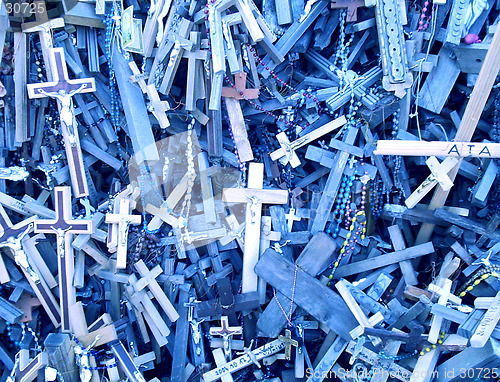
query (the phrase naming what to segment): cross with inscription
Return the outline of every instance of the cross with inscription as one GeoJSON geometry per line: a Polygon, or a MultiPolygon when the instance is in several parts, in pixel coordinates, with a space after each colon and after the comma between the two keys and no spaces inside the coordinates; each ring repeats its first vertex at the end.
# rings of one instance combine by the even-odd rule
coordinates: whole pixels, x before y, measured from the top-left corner
{"type": "Polygon", "coordinates": [[[71,192],[70,187],[64,186],[54,188],[55,196],[55,203],[56,219],[52,220],[48,219],[36,219],[34,229],[36,233],[47,233],[56,234],[57,238],[58,269],[60,300],[62,315],[61,319],[62,331],[67,333],[71,331],[69,315],[69,307],[76,302],[76,295],[75,288],[73,284],[74,264],[74,257],[73,248],[71,245],[73,234],[92,234],[94,231],[94,225],[92,220],[76,220],[72,219],[71,203],[71,192]]]}
{"type": "Polygon", "coordinates": [[[237,203],[246,203],[245,237],[244,241],[245,245],[243,261],[242,293],[252,292],[257,291],[258,278],[254,271],[255,264],[257,263],[259,256],[259,247],[260,241],[262,204],[286,204],[288,201],[288,192],[285,190],[275,190],[263,189],[263,179],[264,165],[261,163],[252,163],[249,164],[248,181],[248,188],[244,189],[240,188],[229,188],[223,190],[223,198],[224,202],[237,203]]]}
{"type": "Polygon", "coordinates": [[[294,347],[298,347],[298,341],[292,339],[291,332],[288,328],[285,331],[285,336],[281,335],[278,336],[278,339],[285,344],[285,359],[290,361],[291,357],[291,350],[292,346],[294,347]]]}
{"type": "Polygon", "coordinates": [[[32,265],[30,261],[31,257],[28,249],[23,246],[22,242],[25,237],[33,228],[36,217],[31,217],[13,226],[3,206],[0,206],[0,225],[2,232],[0,235],[0,248],[8,248],[11,252],[16,263],[20,267],[41,303],[54,326],[59,327],[61,318],[60,309],[49,287],[43,278],[39,273],[32,265]]]}
{"type": "Polygon", "coordinates": [[[215,336],[213,335],[221,336],[223,341],[223,346],[225,355],[228,360],[232,359],[231,352],[231,339],[233,335],[242,335],[242,327],[233,327],[229,326],[228,316],[221,316],[221,327],[210,328],[210,335],[215,336]]]}
{"type": "Polygon", "coordinates": [[[53,82],[32,84],[27,85],[29,99],[49,97],[57,100],[60,116],[61,127],[64,140],[67,159],[74,193],[77,198],[88,196],[89,192],[78,134],[76,122],[74,114],[72,96],[77,93],[82,93],[93,92],[96,90],[94,78],[79,79],[69,80],[63,48],[52,48],[50,57],[51,61],[50,69],[51,67],[54,80],[53,82]]]}
{"type": "Polygon", "coordinates": [[[120,198],[119,213],[115,214],[110,213],[106,214],[106,223],[118,223],[118,238],[117,261],[116,265],[117,269],[125,269],[127,261],[127,246],[129,227],[131,224],[136,225],[140,224],[142,220],[142,215],[130,215],[130,200],[126,198],[120,198]]]}

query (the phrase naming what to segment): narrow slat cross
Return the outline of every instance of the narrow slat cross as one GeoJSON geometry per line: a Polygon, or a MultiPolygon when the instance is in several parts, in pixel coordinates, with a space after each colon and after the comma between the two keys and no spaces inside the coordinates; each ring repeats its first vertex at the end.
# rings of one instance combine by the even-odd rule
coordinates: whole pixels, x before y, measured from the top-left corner
{"type": "Polygon", "coordinates": [[[89,195],[89,191],[85,173],[76,122],[73,107],[72,96],[77,93],[81,93],[94,92],[96,89],[95,84],[95,80],[92,78],[69,80],[63,48],[51,48],[51,68],[54,80],[54,82],[30,84],[27,85],[29,99],[49,97],[57,99],[60,115],[61,127],[65,145],[66,154],[69,165],[71,179],[74,192],[76,197],[83,197],[89,195]]]}
{"type": "Polygon", "coordinates": [[[92,220],[76,220],[72,219],[71,203],[71,192],[69,187],[55,187],[55,201],[56,219],[52,220],[46,219],[39,219],[34,222],[34,228],[36,233],[49,233],[57,235],[57,248],[58,258],[59,280],[60,302],[62,314],[61,321],[63,332],[71,332],[69,313],[69,307],[76,302],[76,295],[75,288],[73,284],[74,262],[74,257],[73,248],[71,245],[73,234],[92,234],[94,231],[94,225],[92,220]]]}

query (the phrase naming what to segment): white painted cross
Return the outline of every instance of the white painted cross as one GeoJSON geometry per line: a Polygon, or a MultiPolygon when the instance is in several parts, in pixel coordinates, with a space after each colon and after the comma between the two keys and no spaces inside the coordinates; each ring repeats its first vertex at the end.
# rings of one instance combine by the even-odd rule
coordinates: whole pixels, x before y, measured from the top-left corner
{"type": "Polygon", "coordinates": [[[440,164],[436,157],[429,157],[426,162],[427,165],[431,171],[431,173],[413,193],[406,199],[405,203],[408,208],[412,208],[428,193],[438,184],[439,184],[444,191],[449,191],[454,184],[448,176],[448,172],[455,167],[458,162],[457,158],[448,157],[440,164]]]}
{"type": "Polygon", "coordinates": [[[293,168],[298,167],[301,163],[295,151],[296,150],[308,144],[322,136],[344,125],[347,121],[344,115],[334,120],[299,138],[292,142],[290,142],[285,132],[280,133],[276,136],[281,147],[269,155],[273,161],[279,160],[282,165],[290,164],[293,168]]]}
{"type": "Polygon", "coordinates": [[[285,190],[263,190],[263,179],[264,167],[263,163],[252,163],[249,164],[248,189],[234,188],[227,188],[223,190],[223,201],[233,203],[246,203],[245,236],[245,247],[243,260],[242,293],[254,292],[257,291],[258,278],[254,270],[255,265],[258,261],[259,253],[261,222],[261,212],[262,204],[284,204],[288,202],[288,192],[285,190]]]}

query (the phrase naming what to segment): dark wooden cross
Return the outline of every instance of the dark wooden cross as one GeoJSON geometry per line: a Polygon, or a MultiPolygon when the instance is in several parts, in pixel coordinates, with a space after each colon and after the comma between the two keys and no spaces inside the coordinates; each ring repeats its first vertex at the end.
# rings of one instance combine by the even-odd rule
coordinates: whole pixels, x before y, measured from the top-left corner
{"type": "Polygon", "coordinates": [[[29,350],[25,349],[21,349],[16,356],[16,365],[14,373],[15,379],[13,380],[8,378],[7,381],[18,382],[31,382],[37,378],[38,371],[44,367],[48,364],[48,358],[46,353],[41,353],[36,356],[33,360],[29,361],[29,350]]]}
{"type": "Polygon", "coordinates": [[[223,340],[224,350],[227,359],[231,359],[231,339],[233,335],[242,335],[242,327],[233,327],[229,326],[228,317],[223,315],[221,318],[221,327],[210,328],[210,333],[212,336],[216,335],[221,336],[223,340]]]}
{"type": "Polygon", "coordinates": [[[50,97],[58,100],[58,105],[62,130],[73,189],[76,197],[82,197],[90,195],[83,165],[83,160],[75,118],[73,108],[72,96],[77,93],[82,93],[93,92],[96,90],[94,78],[79,79],[69,80],[63,48],[52,48],[50,57],[51,61],[50,69],[51,68],[54,81],[45,83],[29,84],[27,86],[29,99],[38,98],[50,97]]]}
{"type": "Polygon", "coordinates": [[[73,248],[71,245],[73,234],[92,234],[94,230],[94,225],[92,220],[76,220],[72,219],[71,203],[71,191],[69,186],[55,187],[55,201],[56,219],[41,219],[35,220],[34,227],[36,233],[49,233],[57,235],[57,245],[59,278],[60,303],[62,312],[61,323],[63,332],[71,332],[69,313],[69,307],[76,302],[76,295],[75,288],[73,284],[74,264],[74,257],[73,248]]]}
{"type": "Polygon", "coordinates": [[[131,382],[144,382],[146,381],[134,362],[130,355],[127,351],[120,340],[116,340],[109,343],[109,345],[120,366],[122,370],[131,382]]]}
{"type": "Polygon", "coordinates": [[[285,331],[285,336],[281,335],[278,336],[278,339],[285,344],[285,359],[290,361],[291,357],[291,350],[292,346],[297,347],[299,346],[298,341],[292,339],[291,335],[291,331],[287,328],[285,331]]]}
{"type": "Polygon", "coordinates": [[[59,327],[61,320],[60,308],[45,280],[41,277],[39,272],[33,266],[29,250],[22,245],[22,240],[32,229],[36,217],[32,217],[13,225],[3,206],[0,206],[0,248],[10,248],[15,261],[20,267],[35,293],[55,327],[59,327]]]}
{"type": "Polygon", "coordinates": [[[227,87],[222,88],[222,97],[233,98],[238,100],[247,99],[254,99],[258,98],[259,94],[259,89],[246,89],[246,80],[247,74],[244,72],[240,72],[235,74],[235,88],[231,88],[227,87]]]}

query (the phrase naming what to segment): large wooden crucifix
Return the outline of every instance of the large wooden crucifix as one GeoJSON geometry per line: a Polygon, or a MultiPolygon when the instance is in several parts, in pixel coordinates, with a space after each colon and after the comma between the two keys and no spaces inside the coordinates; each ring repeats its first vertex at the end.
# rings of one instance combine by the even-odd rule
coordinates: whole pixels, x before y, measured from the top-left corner
{"type": "Polygon", "coordinates": [[[89,195],[89,191],[83,163],[83,159],[73,107],[72,96],[77,93],[81,93],[94,92],[96,89],[95,84],[95,80],[92,78],[69,80],[63,48],[52,48],[50,58],[51,62],[50,66],[54,80],[53,82],[33,84],[27,85],[29,99],[49,97],[57,100],[60,116],[61,127],[64,140],[66,155],[69,167],[73,190],[76,197],[84,197],[89,195]]]}
{"type": "Polygon", "coordinates": [[[23,240],[30,232],[33,228],[35,217],[27,219],[15,225],[12,224],[3,207],[0,205],[0,225],[2,232],[0,235],[0,248],[8,248],[12,253],[15,263],[20,267],[51,321],[55,327],[59,327],[61,320],[60,308],[55,299],[47,283],[38,270],[33,264],[29,249],[23,245],[23,240]]]}
{"type": "Polygon", "coordinates": [[[259,250],[261,227],[261,214],[262,204],[286,204],[288,201],[288,192],[285,190],[263,190],[263,179],[264,165],[261,163],[252,163],[249,164],[248,189],[234,188],[223,189],[223,201],[233,203],[246,203],[245,234],[245,247],[243,261],[242,293],[254,292],[257,291],[258,280],[254,270],[255,265],[259,257],[259,250]]]}
{"type": "MultiPolygon", "coordinates": [[[[500,69],[500,29],[497,29],[494,36],[478,77],[454,140],[457,142],[469,142],[472,138],[483,110],[500,69]]],[[[433,210],[443,207],[449,194],[450,190],[446,191],[437,187],[429,205],[429,210],[433,210]]],[[[419,244],[427,242],[432,234],[435,225],[431,223],[423,223],[416,239],[415,244],[419,244]]],[[[453,182],[457,174],[463,159],[464,158],[460,157],[458,163],[448,174],[449,178],[453,182]]]]}
{"type": "Polygon", "coordinates": [[[54,188],[55,200],[56,219],[39,219],[34,222],[34,228],[36,233],[49,233],[57,235],[57,245],[59,278],[60,303],[62,312],[61,323],[63,332],[71,332],[69,313],[69,307],[76,302],[76,295],[75,288],[73,284],[74,262],[74,257],[73,248],[71,245],[73,234],[92,234],[94,230],[94,225],[92,220],[78,220],[72,219],[71,202],[71,191],[68,186],[54,188]]]}

